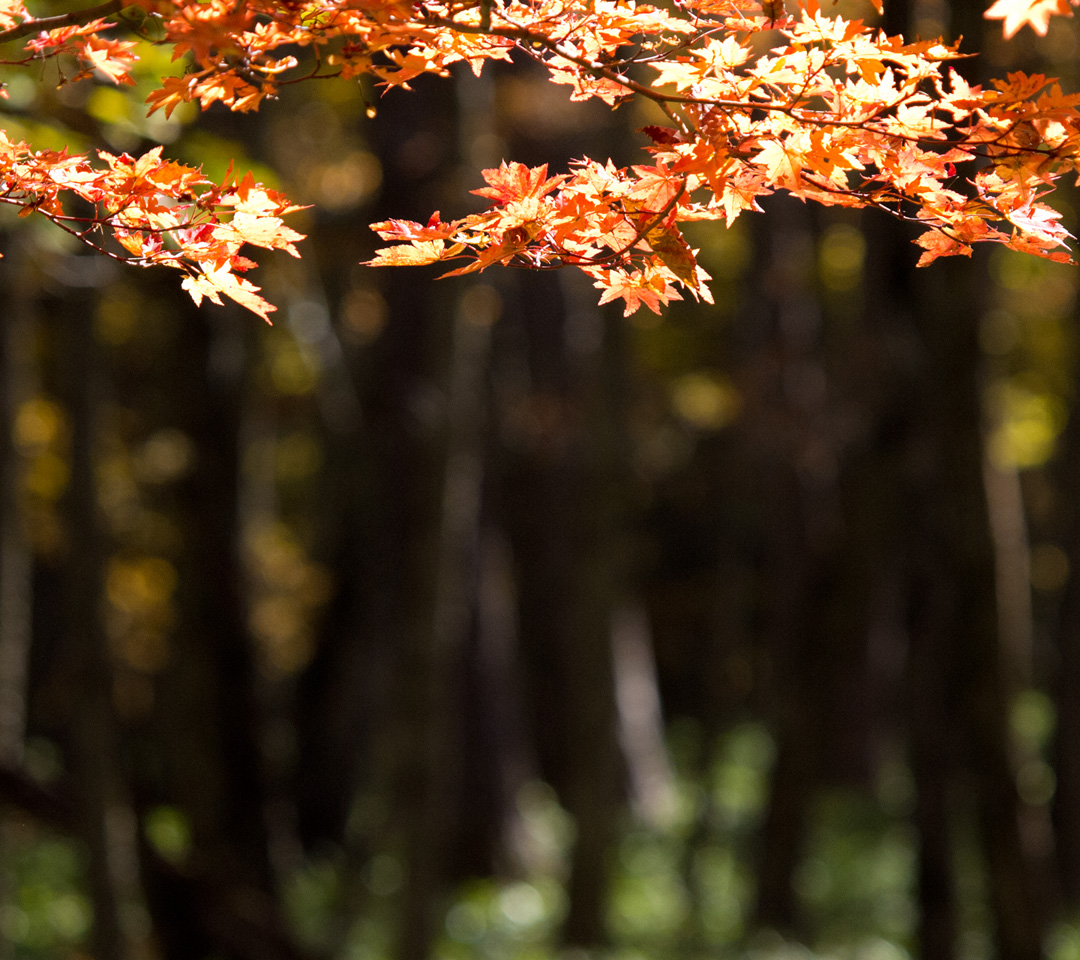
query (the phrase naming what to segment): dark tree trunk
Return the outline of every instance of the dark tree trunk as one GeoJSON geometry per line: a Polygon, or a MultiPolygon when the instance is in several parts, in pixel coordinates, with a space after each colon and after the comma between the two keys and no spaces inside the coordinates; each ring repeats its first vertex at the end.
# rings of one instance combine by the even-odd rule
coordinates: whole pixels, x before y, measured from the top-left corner
{"type": "MultiPolygon", "coordinates": [[[[94,337],[95,289],[88,287],[65,290],[60,299],[41,307],[54,315],[58,379],[69,391],[71,470],[65,516],[70,546],[64,569],[64,621],[61,669],[72,693],[71,720],[72,767],[89,861],[90,890],[94,909],[93,946],[98,955],[123,960],[134,956],[135,945],[123,922],[122,911],[137,894],[136,827],[126,792],[126,773],[121,764],[119,723],[114,708],[114,670],[103,627],[101,604],[108,544],[98,505],[97,465],[103,400],[106,386],[105,358],[94,337]]],[[[70,263],[70,273],[79,276],[77,261],[70,263]]],[[[91,283],[96,271],[86,274],[91,283]]]]}
{"type": "Polygon", "coordinates": [[[832,588],[833,477],[822,480],[804,457],[808,448],[829,441],[818,433],[828,399],[821,355],[822,315],[814,287],[815,231],[804,209],[783,201],[770,210],[770,222],[759,225],[760,271],[755,278],[758,302],[752,319],[762,326],[756,351],[749,357],[748,401],[754,412],[745,419],[751,453],[756,458],[766,540],[760,620],[763,669],[761,694],[777,752],[760,843],[753,923],[792,934],[806,934],[793,879],[805,851],[814,796],[822,782],[824,698],[821,688],[829,656],[829,638],[821,634],[827,594],[832,588]]]}
{"type": "Polygon", "coordinates": [[[514,398],[507,412],[512,418],[501,493],[518,572],[520,623],[528,715],[543,775],[554,785],[577,827],[568,888],[569,909],[562,936],[569,945],[593,947],[607,942],[605,923],[616,818],[623,801],[611,639],[614,602],[625,573],[618,540],[625,499],[619,419],[623,357],[619,321],[609,323],[601,312],[576,300],[577,291],[569,291],[570,305],[564,301],[565,290],[547,277],[523,276],[519,290],[529,393],[514,398]],[[568,323],[580,323],[588,351],[574,355],[568,323]]]}
{"type": "MultiPolygon", "coordinates": [[[[1070,908],[1080,907],[1080,698],[1076,695],[1080,687],[1080,512],[1071,498],[1068,504],[1067,551],[1070,573],[1062,599],[1057,628],[1057,668],[1053,690],[1057,714],[1054,744],[1054,764],[1056,783],[1053,804],[1057,879],[1064,905],[1070,908]]],[[[1061,489],[1068,492],[1080,489],[1080,416],[1074,408],[1064,436],[1064,462],[1061,472],[1061,489]]]]}
{"type": "Polygon", "coordinates": [[[30,399],[34,377],[33,339],[39,322],[34,309],[36,290],[23,246],[5,245],[5,281],[0,291],[6,314],[0,332],[0,766],[16,769],[21,767],[29,707],[32,622],[32,552],[21,511],[19,457],[14,441],[16,418],[21,404],[30,399]]]}
{"type": "Polygon", "coordinates": [[[167,960],[186,958],[202,950],[241,960],[290,960],[297,955],[282,918],[269,851],[255,657],[247,627],[241,556],[240,475],[240,421],[246,353],[245,318],[187,310],[178,317],[167,373],[172,404],[170,425],[192,439],[198,452],[193,470],[177,485],[176,504],[186,533],[178,560],[177,617],[172,656],[159,677],[151,724],[160,756],[143,758],[147,773],[141,789],[143,803],[163,802],[177,805],[191,823],[191,853],[179,870],[145,850],[148,896],[167,960]]]}
{"type": "MultiPolygon", "coordinates": [[[[955,676],[955,687],[940,687],[929,695],[950,698],[958,709],[966,763],[972,777],[981,841],[986,860],[996,948],[1002,960],[1033,960],[1041,954],[1046,900],[1030,851],[1026,850],[1021,830],[1022,812],[1010,753],[1009,708],[1003,675],[1004,663],[998,631],[996,574],[983,471],[980,354],[977,337],[980,299],[975,289],[980,273],[978,260],[973,270],[941,272],[921,297],[939,308],[920,311],[920,329],[928,363],[916,415],[916,442],[927,460],[919,494],[921,519],[914,526],[922,544],[912,563],[920,564],[922,587],[932,612],[926,638],[914,642],[933,646],[939,676],[955,676]],[[936,568],[940,578],[928,583],[927,572],[936,568]]],[[[942,732],[928,730],[922,738],[930,803],[939,795],[937,749],[929,741],[942,732]]],[[[949,714],[937,713],[947,723],[949,714]]]]}

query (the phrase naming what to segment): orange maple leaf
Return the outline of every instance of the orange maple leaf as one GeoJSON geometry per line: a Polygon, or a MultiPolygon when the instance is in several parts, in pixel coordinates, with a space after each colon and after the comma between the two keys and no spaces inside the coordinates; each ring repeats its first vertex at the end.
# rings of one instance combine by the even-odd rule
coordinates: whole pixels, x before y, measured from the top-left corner
{"type": "Polygon", "coordinates": [[[477,195],[490,198],[504,204],[510,201],[523,199],[527,197],[541,197],[555,189],[566,179],[565,174],[547,179],[547,164],[532,168],[515,161],[507,164],[504,160],[498,168],[482,170],[482,175],[490,186],[470,191],[477,195]]]}
{"type": "Polygon", "coordinates": [[[432,215],[426,225],[412,221],[396,219],[374,223],[369,226],[384,240],[425,240],[448,239],[452,234],[457,226],[456,222],[444,223],[440,222],[440,215],[437,210],[432,215]]]}
{"type": "Polygon", "coordinates": [[[972,247],[949,236],[940,229],[932,228],[914,240],[917,245],[923,247],[925,252],[920,256],[917,266],[925,266],[942,256],[964,255],[970,257],[972,253],[972,247]]]}
{"type": "Polygon", "coordinates": [[[621,271],[610,271],[604,270],[594,285],[603,290],[599,305],[621,298],[625,301],[624,316],[635,314],[643,305],[659,316],[661,305],[667,305],[670,301],[682,299],[677,290],[663,278],[647,272],[635,271],[628,273],[621,271]]]}
{"type": "Polygon", "coordinates": [[[161,86],[148,94],[145,102],[149,105],[148,116],[160,109],[164,109],[166,118],[170,118],[175,109],[188,100],[193,78],[187,77],[174,77],[170,76],[161,78],[161,86]]]}
{"type": "Polygon", "coordinates": [[[88,62],[98,71],[116,84],[125,85],[134,85],[134,81],[129,74],[136,57],[133,51],[135,42],[108,40],[95,35],[89,37],[79,45],[78,52],[81,57],[88,62]]]}

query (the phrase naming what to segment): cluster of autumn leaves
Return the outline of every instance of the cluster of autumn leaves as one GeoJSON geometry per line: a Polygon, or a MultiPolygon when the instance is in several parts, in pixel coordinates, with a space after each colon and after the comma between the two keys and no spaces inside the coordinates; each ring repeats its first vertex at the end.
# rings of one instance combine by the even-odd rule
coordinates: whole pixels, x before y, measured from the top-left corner
{"type": "Polygon", "coordinates": [[[304,237],[284,224],[282,216],[298,209],[278,193],[255,183],[250,174],[238,181],[231,177],[222,184],[213,183],[198,169],[162,159],[160,146],[137,159],[98,151],[99,164],[91,164],[87,157],[52,151],[33,151],[25,142],[13,142],[0,129],[0,168],[3,178],[0,200],[20,205],[20,217],[40,213],[103,254],[141,266],[160,265],[180,269],[185,275],[181,283],[198,305],[204,296],[221,305],[223,294],[265,319],[274,307],[259,295],[258,288],[239,274],[257,265],[239,252],[246,243],[300,256],[293,243],[304,237]],[[110,233],[120,252],[105,247],[105,233],[110,233]],[[83,212],[68,210],[75,198],[83,202],[83,212]]]}
{"type": "MultiPolygon", "coordinates": [[[[949,64],[964,54],[939,40],[910,43],[802,0],[793,14],[771,0],[681,0],[672,12],[630,0],[271,0],[240,5],[228,0],[113,0],[96,7],[35,21],[18,0],[0,0],[0,50],[18,46],[3,63],[28,65],[49,57],[76,64],[73,73],[125,84],[141,42],[167,43],[188,68],[150,93],[148,110],[170,112],[186,101],[252,111],[284,85],[313,77],[373,75],[384,85],[406,87],[420,73],[443,74],[463,60],[478,74],[486,61],[528,57],[541,62],[574,101],[598,98],[613,106],[635,96],[653,100],[668,121],[646,128],[652,163],[625,168],[586,159],[559,176],[511,162],[483,172],[488,210],[456,220],[386,221],[373,227],[391,245],[379,251],[371,265],[408,265],[464,260],[450,275],[477,271],[497,263],[536,268],[575,266],[592,277],[603,303],[621,298],[628,315],[643,305],[655,311],[685,293],[709,301],[707,278],[679,227],[702,219],[731,221],[776,190],[827,205],[877,208],[925,227],[917,238],[924,264],[987,241],[1057,260],[1070,260],[1059,214],[1042,200],[1060,176],[1080,170],[1080,99],[1045,77],[1015,74],[985,87],[970,86],[949,64]]],[[[240,252],[246,244],[296,254],[297,234],[282,219],[297,206],[247,177],[214,184],[200,170],[162,159],[160,147],[137,159],[100,152],[96,161],[11,141],[0,131],[0,201],[42,214],[103,253],[141,265],[164,264],[184,271],[183,285],[196,300],[230,298],[264,318],[274,309],[243,275],[254,263],[240,252]]],[[[1070,0],[997,0],[986,15],[1002,19],[1006,35],[1026,24],[1045,34],[1050,15],[1070,13],[1070,0]]]]}

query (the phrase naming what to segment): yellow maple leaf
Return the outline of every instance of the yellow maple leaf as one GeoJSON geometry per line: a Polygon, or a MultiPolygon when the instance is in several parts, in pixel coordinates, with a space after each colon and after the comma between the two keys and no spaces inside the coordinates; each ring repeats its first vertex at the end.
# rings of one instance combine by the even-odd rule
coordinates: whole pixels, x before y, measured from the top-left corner
{"type": "Polygon", "coordinates": [[[444,240],[433,240],[431,241],[414,241],[410,244],[403,244],[377,250],[375,257],[364,263],[369,266],[412,266],[429,264],[442,260],[447,253],[444,240]]]}
{"type": "Polygon", "coordinates": [[[229,224],[224,225],[215,231],[217,238],[241,244],[247,243],[268,249],[282,249],[294,257],[300,256],[293,242],[303,239],[304,235],[284,225],[280,218],[254,215],[246,212],[237,212],[229,224]]]}
{"type": "Polygon", "coordinates": [[[1055,15],[1071,16],[1069,0],[998,0],[983,14],[986,19],[1003,19],[1003,32],[1005,39],[1010,39],[1025,25],[1030,25],[1035,32],[1041,36],[1047,35],[1050,16],[1055,15]]]}
{"type": "Polygon", "coordinates": [[[269,313],[278,309],[258,294],[259,288],[245,279],[235,276],[227,264],[222,266],[186,276],[182,282],[182,287],[188,291],[197,306],[201,305],[204,296],[216,304],[222,305],[221,294],[225,295],[240,305],[261,317],[269,323],[269,313]]]}

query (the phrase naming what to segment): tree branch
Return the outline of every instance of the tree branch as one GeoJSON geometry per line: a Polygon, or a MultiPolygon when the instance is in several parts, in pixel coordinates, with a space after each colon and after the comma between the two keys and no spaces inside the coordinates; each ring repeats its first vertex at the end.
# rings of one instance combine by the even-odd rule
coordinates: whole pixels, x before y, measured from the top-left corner
{"type": "MultiPolygon", "coordinates": [[[[492,26],[487,29],[451,19],[429,16],[423,18],[423,23],[445,28],[464,35],[479,35],[513,40],[527,50],[530,46],[536,49],[543,48],[576,65],[596,77],[608,80],[625,88],[629,95],[635,93],[662,105],[667,104],[697,105],[744,111],[757,110],[786,113],[801,122],[836,127],[863,128],[882,111],[868,118],[849,120],[833,115],[802,109],[796,100],[786,103],[767,100],[738,100],[667,93],[623,75],[604,63],[578,54],[564,43],[515,23],[504,16],[511,27],[492,26]]],[[[896,103],[884,106],[882,110],[891,109],[910,98],[906,95],[896,103]]],[[[918,137],[900,137],[915,142],[922,142],[918,137]]]]}
{"type": "Polygon", "coordinates": [[[123,8],[123,0],[109,0],[97,6],[49,17],[29,19],[0,32],[0,43],[4,43],[34,34],[68,26],[79,25],[117,13],[123,8]]]}

